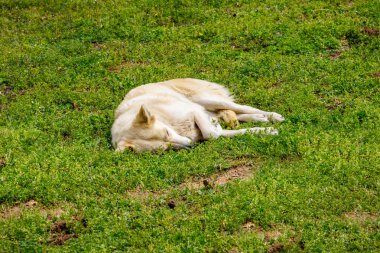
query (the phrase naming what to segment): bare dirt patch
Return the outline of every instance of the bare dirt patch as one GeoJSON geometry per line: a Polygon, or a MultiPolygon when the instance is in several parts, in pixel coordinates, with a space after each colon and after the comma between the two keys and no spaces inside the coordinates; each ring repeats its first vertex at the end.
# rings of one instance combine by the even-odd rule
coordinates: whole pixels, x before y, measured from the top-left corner
{"type": "Polygon", "coordinates": [[[339,98],[336,97],[332,99],[327,103],[326,108],[331,111],[338,109],[344,109],[348,106],[339,98]]]}
{"type": "Polygon", "coordinates": [[[338,51],[336,52],[335,52],[331,54],[330,55],[330,59],[336,59],[340,57],[342,53],[338,51]]]}
{"type": "Polygon", "coordinates": [[[236,248],[235,247],[231,249],[227,252],[232,253],[239,253],[240,251],[236,248]]]}
{"type": "Polygon", "coordinates": [[[249,232],[254,233],[260,238],[267,244],[269,245],[268,252],[282,252],[282,251],[290,248],[294,248],[295,243],[302,251],[305,247],[305,243],[301,240],[301,235],[297,235],[295,231],[291,228],[287,226],[283,225],[271,225],[269,228],[265,229],[256,224],[251,221],[248,221],[242,225],[243,232],[249,232]],[[290,234],[290,238],[286,239],[287,238],[290,234]]]}
{"type": "Polygon", "coordinates": [[[8,219],[13,217],[17,218],[21,217],[23,210],[33,208],[37,206],[37,202],[33,200],[28,201],[28,202],[20,204],[17,205],[4,210],[0,213],[0,217],[4,219],[8,219]]]}
{"type": "Polygon", "coordinates": [[[38,202],[34,200],[30,200],[27,202],[18,204],[12,207],[5,209],[0,212],[0,219],[20,218],[25,210],[37,210],[41,215],[45,216],[49,219],[52,219],[53,217],[57,217],[61,216],[64,212],[64,210],[60,208],[57,208],[49,209],[38,203],[38,202]]]}
{"type": "MultiPolygon", "coordinates": [[[[207,188],[212,188],[224,185],[232,181],[237,180],[245,180],[249,179],[252,175],[253,171],[252,166],[248,165],[238,165],[231,168],[221,172],[215,174],[208,177],[195,179],[191,178],[179,185],[176,189],[181,190],[186,190],[184,189],[193,190],[197,190],[207,188]]],[[[127,192],[127,196],[139,200],[148,200],[152,198],[156,199],[161,197],[165,197],[170,194],[171,190],[161,191],[157,192],[149,191],[145,191],[138,188],[137,189],[131,190],[127,192]]],[[[173,209],[171,205],[168,204],[169,207],[173,209]]]]}
{"type": "Polygon", "coordinates": [[[61,216],[64,212],[65,211],[60,208],[55,208],[57,209],[51,209],[45,210],[43,211],[47,213],[47,217],[48,219],[52,219],[53,217],[57,217],[61,216]]]}
{"type": "Polygon", "coordinates": [[[137,189],[129,191],[128,191],[127,195],[132,198],[135,199],[142,200],[146,200],[152,198],[157,198],[165,195],[166,193],[167,192],[163,192],[145,191],[138,188],[137,189]]]}
{"type": "Polygon", "coordinates": [[[5,96],[12,95],[13,88],[10,86],[4,86],[0,88],[0,96],[5,96]]]}
{"type": "Polygon", "coordinates": [[[8,209],[4,210],[0,213],[0,218],[4,219],[8,219],[14,217],[18,217],[16,218],[20,217],[22,212],[20,207],[19,206],[15,206],[8,209]]]}
{"type": "Polygon", "coordinates": [[[59,221],[58,221],[52,224],[51,228],[51,232],[54,233],[66,233],[70,232],[67,225],[66,221],[62,220],[61,220],[59,221]]]}
{"type": "Polygon", "coordinates": [[[93,43],[92,41],[92,47],[96,50],[100,50],[105,48],[107,47],[103,44],[99,42],[94,41],[93,43]]]}
{"type": "Polygon", "coordinates": [[[346,51],[350,49],[349,43],[347,39],[343,38],[345,39],[341,39],[340,44],[340,48],[337,50],[332,51],[329,56],[331,60],[334,60],[340,58],[342,54],[346,51]]]}
{"type": "Polygon", "coordinates": [[[218,173],[206,178],[202,178],[197,180],[190,179],[190,180],[185,182],[178,187],[181,189],[187,189],[194,190],[203,188],[208,187],[213,187],[220,186],[226,184],[231,181],[236,180],[245,180],[251,177],[252,173],[252,169],[251,166],[248,166],[243,165],[239,166],[233,167],[232,168],[222,172],[218,173]]]}
{"type": "Polygon", "coordinates": [[[371,76],[374,78],[379,78],[380,76],[380,72],[375,72],[377,73],[373,73],[371,76]]]}
{"type": "Polygon", "coordinates": [[[60,246],[64,244],[67,240],[75,238],[78,238],[81,233],[82,229],[87,227],[88,225],[88,220],[83,217],[82,215],[78,214],[70,217],[71,218],[65,219],[57,220],[51,224],[50,229],[50,236],[47,242],[47,243],[51,245],[60,246]]]}
{"type": "Polygon", "coordinates": [[[242,225],[243,230],[248,231],[254,232],[255,233],[266,241],[278,240],[283,234],[283,233],[278,227],[277,229],[274,225],[271,229],[267,230],[265,230],[261,227],[257,225],[252,222],[249,221],[242,225]]]}
{"type": "Polygon", "coordinates": [[[36,207],[38,204],[36,201],[32,200],[29,201],[24,204],[26,206],[24,207],[31,208],[36,207]]]}
{"type": "Polygon", "coordinates": [[[346,213],[343,215],[345,219],[356,222],[362,224],[366,222],[373,222],[379,219],[380,215],[376,213],[360,212],[353,211],[351,212],[346,213]]]}
{"type": "Polygon", "coordinates": [[[27,90],[25,89],[13,89],[15,88],[9,85],[5,85],[0,87],[0,96],[3,96],[14,99],[17,95],[22,95],[26,94],[27,90]]]}
{"type": "Polygon", "coordinates": [[[68,234],[58,234],[60,235],[55,235],[51,238],[49,242],[50,242],[50,244],[59,246],[63,245],[66,241],[72,238],[77,238],[77,236],[76,235],[68,234]]]}
{"type": "Polygon", "coordinates": [[[51,229],[50,230],[51,236],[49,240],[49,244],[60,246],[62,245],[68,240],[72,238],[76,238],[78,237],[71,228],[72,224],[64,220],[59,220],[51,225],[51,229]]]}
{"type": "Polygon", "coordinates": [[[275,243],[271,245],[268,250],[268,253],[282,252],[284,249],[285,245],[281,243],[275,243]]]}
{"type": "Polygon", "coordinates": [[[378,29],[369,27],[365,27],[362,29],[363,33],[365,33],[371,36],[379,36],[380,32],[378,29]]]}

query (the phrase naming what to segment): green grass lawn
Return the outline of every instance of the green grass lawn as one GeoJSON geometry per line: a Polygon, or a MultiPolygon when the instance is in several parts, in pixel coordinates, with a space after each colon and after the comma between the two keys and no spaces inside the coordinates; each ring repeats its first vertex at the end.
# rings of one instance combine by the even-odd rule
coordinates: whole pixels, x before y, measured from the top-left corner
{"type": "MultiPolygon", "coordinates": [[[[0,0],[0,252],[267,252],[380,252],[380,34],[380,2],[367,0],[343,1],[235,1],[85,0],[0,0]],[[233,92],[238,102],[282,114],[287,120],[274,126],[281,132],[278,136],[242,135],[232,139],[222,138],[202,143],[189,150],[137,154],[129,152],[115,153],[109,141],[114,110],[129,90],[142,84],[181,77],[193,77],[223,84],[233,92]],[[211,182],[206,187],[187,188],[182,186],[192,181],[201,181],[242,167],[249,168],[251,176],[242,180],[231,180],[222,186],[211,182]]],[[[249,123],[242,126],[270,125],[249,123]]]]}

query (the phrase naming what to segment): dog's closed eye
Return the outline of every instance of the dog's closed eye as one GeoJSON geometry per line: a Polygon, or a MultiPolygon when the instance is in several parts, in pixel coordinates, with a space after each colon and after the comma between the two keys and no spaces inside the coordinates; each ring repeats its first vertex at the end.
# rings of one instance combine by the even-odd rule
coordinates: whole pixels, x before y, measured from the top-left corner
{"type": "Polygon", "coordinates": [[[171,137],[170,131],[166,128],[164,130],[164,139],[165,141],[169,141],[169,140],[171,137]]]}
{"type": "Polygon", "coordinates": [[[125,148],[126,149],[130,151],[134,151],[135,149],[135,145],[129,142],[125,142],[124,144],[125,148]]]}

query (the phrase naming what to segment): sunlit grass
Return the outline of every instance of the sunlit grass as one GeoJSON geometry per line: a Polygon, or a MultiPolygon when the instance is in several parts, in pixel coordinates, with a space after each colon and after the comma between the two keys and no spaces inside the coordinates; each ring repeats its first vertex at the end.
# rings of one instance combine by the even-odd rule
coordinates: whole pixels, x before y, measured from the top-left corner
{"type": "Polygon", "coordinates": [[[246,252],[274,250],[321,252],[379,251],[380,247],[379,219],[380,141],[379,123],[380,103],[380,3],[376,1],[123,1],[76,1],[0,0],[0,251],[46,251],[215,252],[246,252]],[[284,115],[287,120],[275,126],[281,132],[277,137],[244,135],[231,139],[219,139],[201,143],[192,149],[149,154],[115,153],[110,144],[110,129],[115,108],[130,89],[138,85],[180,77],[192,77],[221,83],[233,92],[237,101],[284,115]],[[184,190],[181,184],[192,179],[205,178],[224,170],[243,165],[252,167],[253,177],[243,181],[236,180],[222,186],[210,186],[194,190],[184,190]],[[55,226],[62,220],[66,227],[60,231],[55,226]],[[26,205],[32,200],[38,203],[34,208],[26,205]],[[59,216],[51,214],[56,209],[63,211],[59,216]],[[57,245],[65,235],[69,235],[62,245],[57,245]]]}

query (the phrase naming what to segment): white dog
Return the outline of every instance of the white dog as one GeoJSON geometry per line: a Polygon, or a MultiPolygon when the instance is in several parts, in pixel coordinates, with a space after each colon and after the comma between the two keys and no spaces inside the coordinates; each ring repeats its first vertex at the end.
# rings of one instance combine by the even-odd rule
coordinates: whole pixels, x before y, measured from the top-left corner
{"type": "Polygon", "coordinates": [[[256,127],[247,129],[225,130],[219,125],[218,119],[222,119],[231,127],[236,127],[239,121],[283,121],[284,119],[280,114],[273,112],[267,112],[248,106],[236,104],[227,89],[218,84],[200,80],[187,78],[189,79],[178,79],[143,85],[133,89],[127,94],[115,113],[115,121],[112,127],[112,142],[117,151],[122,151],[127,148],[136,151],[176,148],[184,148],[192,146],[196,142],[222,136],[229,137],[248,132],[275,135],[279,132],[271,127],[256,127]]]}

